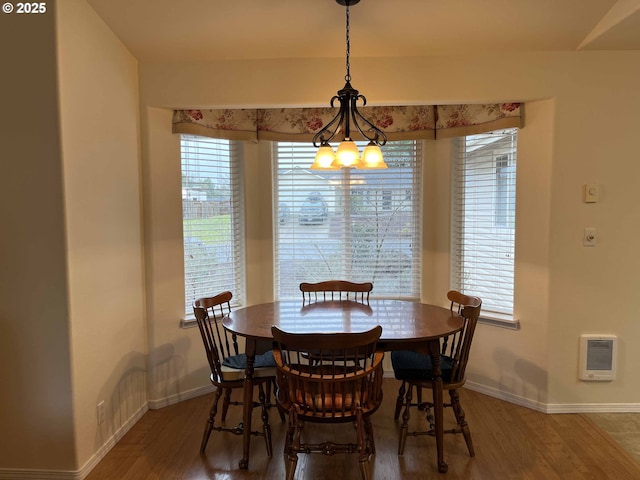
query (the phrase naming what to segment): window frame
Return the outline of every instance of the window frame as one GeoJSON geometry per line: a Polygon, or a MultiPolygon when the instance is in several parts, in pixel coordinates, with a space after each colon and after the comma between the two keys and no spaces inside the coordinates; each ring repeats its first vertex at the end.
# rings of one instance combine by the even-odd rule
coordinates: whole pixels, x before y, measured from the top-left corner
{"type": "MultiPolygon", "coordinates": [[[[184,278],[184,290],[185,312],[180,326],[193,326],[195,322],[191,305],[195,298],[215,295],[227,289],[233,293],[232,306],[237,307],[245,304],[246,292],[246,252],[244,198],[242,162],[243,154],[242,142],[194,135],[181,134],[180,139],[181,171],[182,187],[182,235],[184,278]],[[212,217],[197,217],[205,220],[219,216],[223,217],[228,210],[229,222],[222,235],[218,235],[206,225],[201,228],[187,228],[187,219],[189,206],[186,202],[185,189],[196,193],[201,203],[208,203],[207,212],[212,210],[219,214],[212,217]],[[187,292],[189,271],[187,253],[193,259],[193,249],[186,242],[186,238],[198,238],[195,253],[202,256],[205,267],[223,265],[227,268],[210,269],[217,272],[211,282],[204,280],[199,284],[201,288],[191,293],[187,292]],[[209,187],[210,182],[197,181],[195,175],[192,180],[187,179],[186,168],[195,172],[200,169],[201,178],[217,178],[228,174],[228,183],[220,183],[223,187],[222,199],[218,209],[209,197],[214,196],[216,192],[201,193],[209,187]],[[221,165],[216,164],[225,154],[229,155],[221,165]],[[190,160],[199,164],[186,167],[185,163],[190,160]],[[201,232],[206,240],[194,236],[201,232]],[[224,184],[229,188],[225,192],[224,184]],[[228,201],[223,198],[228,194],[228,201]],[[206,242],[214,242],[211,246],[206,242]],[[206,283],[213,286],[207,288],[206,283]]],[[[206,205],[201,205],[203,212],[206,205]]]]}
{"type": "Polygon", "coordinates": [[[451,168],[451,228],[450,245],[451,265],[450,286],[467,294],[480,296],[483,300],[482,323],[516,329],[520,327],[515,315],[515,280],[516,266],[515,247],[517,220],[515,213],[517,164],[517,129],[503,129],[482,134],[460,137],[454,140],[454,156],[451,168]],[[469,233],[479,236],[482,229],[493,232],[492,239],[497,245],[492,248],[493,252],[480,254],[481,247],[476,248],[469,242],[465,242],[465,237],[470,238],[469,233]],[[499,279],[509,278],[511,274],[510,288],[502,289],[502,296],[511,298],[509,311],[502,306],[491,296],[483,295],[482,288],[494,289],[500,283],[499,279]],[[478,270],[465,274],[465,259],[467,255],[477,260],[480,266],[483,261],[496,268],[492,273],[478,276],[478,270]],[[480,259],[484,255],[500,255],[504,248],[506,257],[511,256],[512,267],[510,272],[506,271],[499,261],[480,259]],[[466,289],[464,275],[475,275],[477,285],[486,285],[475,290],[466,289]],[[467,151],[472,147],[467,147],[468,140],[488,143],[479,147],[475,144],[476,151],[467,151]],[[507,183],[501,186],[503,168],[509,168],[507,183]],[[479,212],[481,207],[473,207],[473,203],[483,206],[488,213],[479,212]],[[493,144],[490,136],[502,137],[493,144]],[[510,141],[511,145],[505,154],[505,144],[510,141]],[[499,242],[511,241],[508,247],[499,242]],[[501,198],[506,199],[504,203],[497,205],[501,198]],[[471,207],[465,207],[464,203],[465,199],[471,207]],[[493,184],[488,179],[493,176],[493,184]],[[501,165],[506,159],[507,165],[501,165]]]}
{"type": "MultiPolygon", "coordinates": [[[[328,178],[336,188],[328,195],[330,216],[333,228],[337,223],[343,230],[338,230],[342,237],[334,242],[347,242],[351,247],[340,243],[341,267],[336,270],[340,273],[330,276],[355,281],[374,281],[372,296],[379,298],[392,297],[419,300],[421,295],[423,219],[422,205],[423,173],[423,142],[412,140],[400,142],[388,142],[392,150],[383,149],[389,168],[366,176],[370,171],[343,169],[339,172],[327,174],[309,170],[315,150],[311,145],[299,144],[295,147],[295,142],[273,142],[272,158],[273,186],[273,220],[274,296],[275,300],[296,298],[300,295],[295,289],[300,281],[314,281],[331,279],[323,276],[313,279],[300,272],[298,267],[282,264],[281,257],[288,254],[281,250],[280,239],[284,228],[282,218],[282,202],[290,201],[291,216],[289,222],[296,222],[296,193],[286,193],[281,184],[287,170],[292,172],[297,165],[293,159],[299,159],[300,171],[305,170],[305,175],[328,178]],[[399,278],[407,278],[411,288],[400,288],[395,292],[387,291],[384,287],[392,282],[388,279],[394,274],[379,269],[380,255],[372,262],[374,279],[361,272],[353,276],[349,274],[351,267],[358,264],[354,258],[359,250],[354,242],[372,242],[374,252],[385,247],[390,251],[407,252],[410,267],[397,274],[399,278]],[[377,225],[372,237],[354,238],[358,231],[352,228],[370,229],[366,215],[373,212],[375,219],[387,218],[390,223],[393,216],[397,219],[409,218],[412,226],[405,241],[389,236],[390,229],[384,232],[377,225]],[[297,149],[286,157],[293,163],[279,163],[279,148],[297,149]],[[385,182],[390,178],[398,178],[397,183],[390,188],[385,182]],[[304,151],[305,158],[299,158],[298,148],[304,151]],[[378,176],[385,177],[380,184],[375,182],[378,176]],[[403,242],[411,247],[396,247],[403,242]],[[292,273],[285,274],[283,268],[290,269],[292,273]],[[411,187],[406,183],[410,174],[411,187]],[[281,278],[291,278],[281,284],[281,278]],[[394,162],[394,143],[397,160],[394,162]],[[402,155],[410,155],[409,161],[402,155]],[[346,209],[351,213],[344,216],[346,209]]],[[[291,180],[291,190],[306,188],[303,183],[295,183],[291,180]]],[[[390,259],[401,267],[405,255],[390,259]]],[[[288,248],[295,250],[295,245],[288,248]]],[[[295,259],[293,263],[302,261],[295,259]]]]}

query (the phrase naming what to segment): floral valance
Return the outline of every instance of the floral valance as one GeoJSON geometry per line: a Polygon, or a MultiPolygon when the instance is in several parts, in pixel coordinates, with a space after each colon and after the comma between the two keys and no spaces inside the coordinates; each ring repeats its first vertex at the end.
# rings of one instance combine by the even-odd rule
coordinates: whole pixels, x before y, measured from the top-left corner
{"type": "MultiPolygon", "coordinates": [[[[485,104],[422,106],[375,106],[363,107],[359,109],[364,116],[385,132],[389,140],[424,139],[436,139],[482,133],[504,128],[523,127],[523,105],[519,103],[500,103],[498,104],[485,104]]],[[[337,108],[321,108],[240,109],[175,110],[173,117],[173,133],[183,133],[235,140],[264,140],[309,142],[316,132],[334,118],[337,108]]],[[[358,135],[353,134],[353,138],[359,141],[358,135]]]]}

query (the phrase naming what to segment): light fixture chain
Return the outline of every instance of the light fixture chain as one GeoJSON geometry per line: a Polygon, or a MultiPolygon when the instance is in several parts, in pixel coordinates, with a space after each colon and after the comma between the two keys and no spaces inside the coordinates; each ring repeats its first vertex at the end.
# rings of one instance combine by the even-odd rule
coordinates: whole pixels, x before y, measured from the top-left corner
{"type": "Polygon", "coordinates": [[[346,70],[345,81],[349,83],[351,79],[350,72],[350,10],[348,2],[346,8],[346,70]]]}
{"type": "Polygon", "coordinates": [[[335,0],[339,4],[346,7],[346,65],[345,86],[337,92],[337,95],[331,98],[330,105],[334,109],[334,101],[339,100],[339,110],[335,117],[316,132],[312,139],[312,143],[318,150],[311,169],[320,170],[343,168],[383,169],[387,168],[380,147],[386,144],[387,138],[383,131],[359,112],[356,103],[361,100],[363,108],[366,104],[366,98],[351,86],[350,63],[350,5],[356,5],[360,0],[335,0]],[[361,158],[357,146],[351,138],[351,122],[362,138],[369,141],[362,154],[361,158]],[[343,138],[335,153],[329,142],[341,131],[343,138]]]}

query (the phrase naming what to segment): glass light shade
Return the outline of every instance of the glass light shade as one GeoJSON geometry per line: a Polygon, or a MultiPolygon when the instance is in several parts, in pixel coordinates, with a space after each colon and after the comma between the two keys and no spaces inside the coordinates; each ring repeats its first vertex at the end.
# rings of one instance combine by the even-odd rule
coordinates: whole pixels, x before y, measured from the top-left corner
{"type": "Polygon", "coordinates": [[[363,152],[362,159],[362,166],[359,168],[366,169],[384,169],[388,168],[384,161],[382,153],[380,147],[372,142],[365,147],[363,152]]]}
{"type": "Polygon", "coordinates": [[[336,154],[336,159],[333,166],[344,167],[357,167],[359,163],[359,152],[357,147],[355,143],[348,139],[344,139],[339,145],[336,154]]]}
{"type": "Polygon", "coordinates": [[[333,162],[334,162],[336,157],[331,146],[327,144],[320,146],[316,154],[315,159],[310,169],[317,170],[321,170],[336,169],[336,167],[332,166],[333,162]]]}

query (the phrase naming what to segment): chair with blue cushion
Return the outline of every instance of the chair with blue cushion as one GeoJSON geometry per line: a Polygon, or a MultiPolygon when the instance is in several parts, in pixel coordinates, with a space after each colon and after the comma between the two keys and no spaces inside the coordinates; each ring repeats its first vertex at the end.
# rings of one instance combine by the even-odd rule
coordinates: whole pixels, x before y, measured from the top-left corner
{"type": "Polygon", "coordinates": [[[271,350],[255,357],[253,383],[259,387],[259,401],[247,406],[238,401],[230,401],[233,389],[243,390],[246,362],[246,355],[239,352],[237,337],[224,329],[221,319],[231,311],[232,292],[226,291],[211,297],[199,298],[193,302],[193,310],[202,338],[211,372],[210,381],[216,387],[213,402],[202,439],[200,451],[204,453],[209,438],[213,430],[229,432],[240,436],[243,432],[243,425],[231,426],[224,426],[229,405],[241,405],[245,408],[261,407],[262,411],[263,428],[261,432],[255,431],[251,435],[264,436],[268,455],[273,454],[268,412],[268,397],[265,393],[265,385],[268,393],[275,384],[275,362],[271,350]],[[215,423],[219,401],[224,393],[220,426],[215,423]]]}
{"type": "MultiPolygon", "coordinates": [[[[469,427],[459,400],[458,389],[464,385],[466,368],[473,336],[480,313],[482,301],[477,297],[465,295],[457,291],[449,291],[447,295],[450,302],[451,311],[460,315],[464,320],[464,325],[461,331],[442,340],[440,361],[442,373],[443,389],[449,391],[450,403],[444,403],[444,407],[452,407],[458,426],[443,433],[462,433],[471,457],[475,456],[469,427]]],[[[394,418],[398,419],[400,412],[404,408],[398,452],[399,456],[403,454],[407,436],[429,435],[435,436],[434,421],[431,409],[433,403],[429,401],[422,402],[421,388],[433,389],[433,374],[430,356],[408,351],[391,352],[391,359],[395,378],[402,381],[397,397],[394,418]],[[425,410],[430,430],[409,432],[410,407],[417,407],[421,410],[425,410]],[[418,401],[413,400],[413,389],[417,391],[418,401]]]]}

